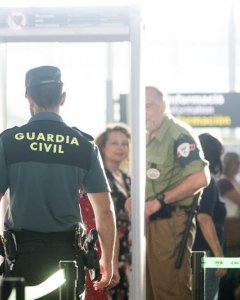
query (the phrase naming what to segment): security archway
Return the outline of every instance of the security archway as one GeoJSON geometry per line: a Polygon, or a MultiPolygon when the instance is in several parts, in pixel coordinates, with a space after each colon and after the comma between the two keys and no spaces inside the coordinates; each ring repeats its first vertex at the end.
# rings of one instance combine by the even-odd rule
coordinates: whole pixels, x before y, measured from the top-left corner
{"type": "Polygon", "coordinates": [[[126,7],[63,7],[59,8],[43,7],[21,8],[17,7],[5,8],[1,8],[0,17],[0,126],[1,131],[7,127],[8,122],[6,89],[7,81],[7,73],[15,70],[8,70],[6,63],[6,45],[9,43],[18,43],[22,42],[31,43],[36,43],[41,42],[45,43],[64,42],[70,43],[79,42],[83,43],[88,42],[100,43],[129,42],[130,46],[130,97],[129,101],[130,113],[130,123],[132,130],[132,200],[133,204],[132,223],[132,250],[133,256],[132,263],[133,269],[131,287],[131,299],[145,299],[145,281],[144,222],[143,212],[144,202],[144,181],[145,147],[144,138],[145,134],[143,100],[142,102],[140,83],[140,54],[141,44],[140,35],[141,27],[139,7],[135,6],[130,6],[126,7]]]}

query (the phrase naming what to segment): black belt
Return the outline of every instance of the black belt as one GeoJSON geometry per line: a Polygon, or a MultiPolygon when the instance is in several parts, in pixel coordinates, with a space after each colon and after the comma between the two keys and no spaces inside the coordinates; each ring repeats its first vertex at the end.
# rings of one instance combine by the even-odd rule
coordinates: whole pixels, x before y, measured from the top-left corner
{"type": "Polygon", "coordinates": [[[11,231],[15,236],[17,243],[21,243],[35,241],[70,241],[74,242],[75,238],[75,231],[54,232],[37,232],[25,230],[20,230],[22,231],[11,231]]]}
{"type": "Polygon", "coordinates": [[[178,209],[182,209],[187,213],[189,213],[191,209],[191,205],[187,206],[180,205],[176,206],[168,204],[169,205],[164,206],[164,208],[161,208],[161,209],[150,216],[149,220],[152,221],[159,219],[167,219],[172,217],[171,213],[177,210],[178,209]]]}
{"type": "Polygon", "coordinates": [[[173,206],[175,205],[169,205],[171,211],[176,211],[178,209],[182,209],[186,211],[186,212],[190,211],[192,205],[184,206],[186,205],[179,205],[173,206]]]}

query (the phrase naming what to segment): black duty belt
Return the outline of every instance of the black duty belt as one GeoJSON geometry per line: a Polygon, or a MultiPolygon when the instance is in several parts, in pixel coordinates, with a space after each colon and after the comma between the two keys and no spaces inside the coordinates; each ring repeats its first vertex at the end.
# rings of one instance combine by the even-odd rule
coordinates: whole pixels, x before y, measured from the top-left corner
{"type": "Polygon", "coordinates": [[[189,206],[183,205],[175,205],[177,206],[173,205],[168,205],[170,206],[170,210],[173,211],[175,211],[179,209],[185,210],[186,212],[190,212],[191,208],[192,205],[187,205],[189,206]]]}
{"type": "Polygon", "coordinates": [[[178,209],[184,210],[186,213],[190,213],[191,208],[191,204],[190,206],[183,206],[177,205],[179,206],[169,205],[169,204],[165,206],[158,211],[151,215],[149,219],[152,221],[159,219],[166,219],[171,218],[172,214],[172,212],[176,211],[178,209]]]}
{"type": "Polygon", "coordinates": [[[22,243],[36,241],[69,241],[74,242],[75,238],[75,231],[54,232],[37,232],[25,230],[20,230],[22,231],[11,231],[15,236],[17,243],[17,244],[22,243]]]}

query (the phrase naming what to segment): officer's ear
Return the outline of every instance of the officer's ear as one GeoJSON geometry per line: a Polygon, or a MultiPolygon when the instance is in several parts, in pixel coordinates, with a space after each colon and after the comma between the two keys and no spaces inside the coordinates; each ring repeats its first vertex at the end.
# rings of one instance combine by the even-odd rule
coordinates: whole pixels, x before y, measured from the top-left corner
{"type": "Polygon", "coordinates": [[[60,99],[60,106],[64,105],[66,97],[66,92],[63,92],[60,99]]]}
{"type": "Polygon", "coordinates": [[[33,101],[34,102],[32,98],[29,94],[28,94],[26,92],[25,97],[28,101],[30,105],[33,105],[33,101]]]}
{"type": "Polygon", "coordinates": [[[27,89],[25,92],[25,98],[28,99],[29,99],[29,94],[27,93],[27,89]]]}
{"type": "Polygon", "coordinates": [[[34,114],[34,110],[35,112],[34,108],[36,104],[34,104],[34,102],[30,95],[29,96],[26,92],[25,96],[27,99],[29,103],[29,107],[31,115],[32,117],[34,114]]]}

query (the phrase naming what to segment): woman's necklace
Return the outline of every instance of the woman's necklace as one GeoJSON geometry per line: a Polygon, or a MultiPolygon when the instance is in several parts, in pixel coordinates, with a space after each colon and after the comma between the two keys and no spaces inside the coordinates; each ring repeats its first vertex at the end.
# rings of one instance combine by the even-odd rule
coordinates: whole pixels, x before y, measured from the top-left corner
{"type": "Polygon", "coordinates": [[[115,180],[115,183],[118,189],[123,193],[125,197],[128,197],[128,195],[125,184],[123,178],[122,173],[118,170],[114,172],[112,172],[112,174],[115,180]]]}

